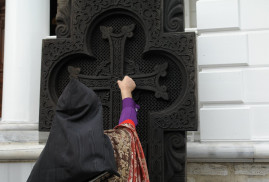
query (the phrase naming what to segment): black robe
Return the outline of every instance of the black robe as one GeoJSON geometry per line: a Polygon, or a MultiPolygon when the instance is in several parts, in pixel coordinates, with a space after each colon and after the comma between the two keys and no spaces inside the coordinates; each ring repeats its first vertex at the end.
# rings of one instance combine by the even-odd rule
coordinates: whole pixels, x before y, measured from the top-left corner
{"type": "Polygon", "coordinates": [[[81,83],[77,80],[71,79],[69,83],[59,98],[49,137],[45,147],[35,165],[27,181],[28,182],[84,182],[89,181],[103,174],[113,174],[118,175],[112,147],[110,140],[104,133],[103,128],[103,116],[101,103],[96,94],[92,90],[81,83]]]}

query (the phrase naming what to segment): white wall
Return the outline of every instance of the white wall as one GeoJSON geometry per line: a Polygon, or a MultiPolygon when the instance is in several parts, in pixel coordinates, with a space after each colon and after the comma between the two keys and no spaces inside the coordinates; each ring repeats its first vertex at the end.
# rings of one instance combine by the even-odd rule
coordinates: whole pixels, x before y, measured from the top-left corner
{"type": "Polygon", "coordinates": [[[3,182],[26,182],[31,171],[33,167],[34,163],[32,162],[22,162],[20,163],[0,163],[0,181],[3,182]]]}
{"type": "Polygon", "coordinates": [[[195,28],[197,27],[196,14],[196,2],[199,0],[184,0],[184,4],[185,10],[184,9],[185,23],[185,28],[195,28]]]}
{"type": "MultiPolygon", "coordinates": [[[[269,0],[198,0],[197,5],[197,57],[199,70],[198,77],[199,83],[198,87],[200,104],[200,136],[202,141],[246,141],[269,140],[269,44],[269,0]]],[[[47,0],[28,0],[21,2],[21,0],[7,1],[6,12],[6,29],[8,33],[6,35],[5,56],[3,117],[0,123],[0,148],[6,154],[10,153],[9,149],[2,142],[28,142],[36,141],[38,133],[37,129],[40,73],[41,41],[48,33],[49,4],[47,0]],[[19,16],[24,13],[23,17],[19,16]]],[[[252,160],[260,157],[261,162],[268,158],[268,144],[262,144],[254,147],[250,144],[240,145],[228,143],[217,145],[213,143],[208,144],[192,142],[188,144],[188,158],[198,159],[198,162],[205,155],[206,161],[212,160],[213,153],[217,158],[239,159],[245,160],[252,160]]],[[[12,163],[0,163],[0,181],[13,182],[26,181],[34,163],[12,163]]],[[[190,0],[188,27],[196,27],[194,4],[196,0],[190,0]]],[[[32,159],[37,157],[37,151],[31,152],[38,144],[32,144],[33,146],[23,146],[32,159]]],[[[40,154],[42,146],[37,150],[40,154]]],[[[12,149],[11,153],[17,151],[12,149]]]]}
{"type": "Polygon", "coordinates": [[[200,132],[202,141],[269,141],[269,37],[269,0],[199,0],[197,3],[197,28],[198,32],[197,45],[197,54],[199,70],[198,76],[199,80],[199,85],[198,89],[201,106],[200,111],[200,132]]]}

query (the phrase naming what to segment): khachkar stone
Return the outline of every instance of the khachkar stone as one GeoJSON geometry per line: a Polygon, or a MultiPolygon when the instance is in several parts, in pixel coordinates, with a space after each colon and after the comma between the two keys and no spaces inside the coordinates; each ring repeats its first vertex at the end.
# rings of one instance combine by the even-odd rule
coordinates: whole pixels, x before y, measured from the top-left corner
{"type": "Polygon", "coordinates": [[[151,181],[157,182],[166,181],[185,181],[186,141],[185,131],[197,129],[197,114],[195,90],[196,81],[195,52],[195,33],[183,33],[184,27],[183,2],[179,0],[164,1],[158,0],[127,0],[102,0],[98,1],[82,0],[72,0],[61,4],[58,8],[56,33],[58,39],[49,39],[43,40],[41,93],[40,108],[40,123],[39,127],[41,131],[49,131],[56,103],[58,98],[71,77],[78,79],[87,86],[93,88],[102,101],[104,117],[104,129],[112,128],[117,124],[121,109],[121,97],[116,81],[127,75],[131,76],[137,84],[137,88],[134,93],[134,99],[141,107],[138,116],[139,124],[137,129],[147,160],[151,181]]]}

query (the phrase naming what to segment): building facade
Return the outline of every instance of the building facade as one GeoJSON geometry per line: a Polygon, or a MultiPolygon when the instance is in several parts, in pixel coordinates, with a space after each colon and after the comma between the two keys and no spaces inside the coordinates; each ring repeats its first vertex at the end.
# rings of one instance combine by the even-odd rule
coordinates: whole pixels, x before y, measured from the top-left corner
{"type": "MultiPolygon", "coordinates": [[[[269,32],[269,0],[185,0],[185,11],[186,31],[195,31],[197,35],[197,50],[199,117],[199,131],[188,133],[187,153],[188,157],[188,182],[213,181],[241,182],[269,181],[269,83],[269,32]]],[[[5,23],[4,64],[2,114],[0,125],[0,180],[8,182],[22,182],[26,180],[33,165],[45,145],[39,143],[40,135],[38,128],[41,55],[42,38],[55,38],[50,36],[50,5],[48,0],[7,0],[5,7],[5,23]]]]}

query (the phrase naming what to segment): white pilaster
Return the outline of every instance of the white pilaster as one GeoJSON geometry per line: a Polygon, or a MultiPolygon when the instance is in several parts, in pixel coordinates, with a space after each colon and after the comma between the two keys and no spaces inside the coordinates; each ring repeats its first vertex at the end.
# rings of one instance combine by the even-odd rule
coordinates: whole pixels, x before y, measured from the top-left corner
{"type": "Polygon", "coordinates": [[[248,30],[267,29],[269,29],[269,20],[268,22],[269,14],[269,10],[268,12],[269,6],[269,1],[267,0],[240,0],[240,15],[241,13],[240,20],[240,24],[241,29],[248,30]]]}
{"type": "Polygon", "coordinates": [[[50,8],[48,0],[10,0],[6,2],[5,50],[4,59],[4,74],[3,87],[2,120],[0,124],[1,129],[1,124],[22,123],[28,124],[31,123],[38,123],[39,109],[40,78],[42,39],[49,35],[49,16],[50,8]]]}
{"type": "Polygon", "coordinates": [[[208,1],[198,1],[197,4],[197,26],[198,30],[202,31],[205,30],[217,29],[221,30],[234,29],[238,29],[239,27],[239,15],[238,0],[212,0],[208,1]]]}
{"type": "Polygon", "coordinates": [[[269,25],[268,21],[269,13],[268,9],[269,5],[269,1],[265,0],[199,0],[197,3],[197,29],[198,33],[197,44],[199,75],[198,73],[199,84],[198,89],[200,105],[200,128],[201,140],[204,141],[269,141],[268,127],[269,89],[267,82],[269,81],[269,71],[268,67],[269,63],[269,50],[268,46],[269,36],[269,25]]]}

